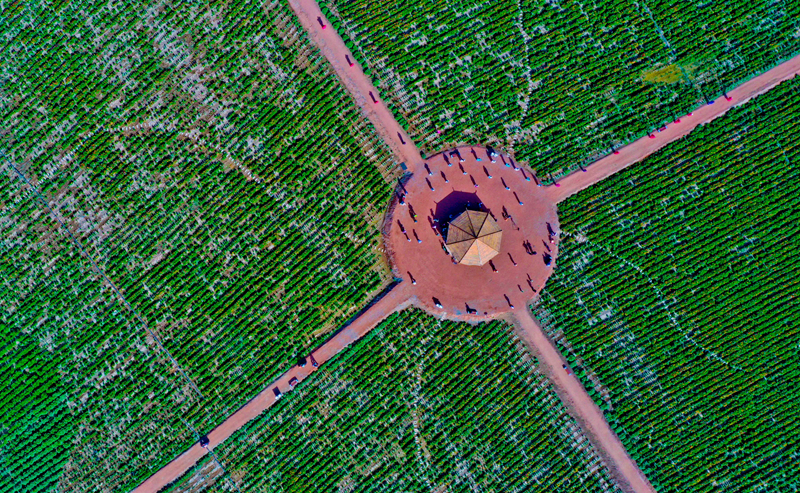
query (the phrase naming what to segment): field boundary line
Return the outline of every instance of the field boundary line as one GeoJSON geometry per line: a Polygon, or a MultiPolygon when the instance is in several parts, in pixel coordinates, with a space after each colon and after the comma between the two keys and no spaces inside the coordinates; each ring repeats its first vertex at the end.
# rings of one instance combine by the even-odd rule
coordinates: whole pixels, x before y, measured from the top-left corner
{"type": "Polygon", "coordinates": [[[373,126],[377,134],[389,147],[403,170],[407,169],[413,172],[424,161],[419,149],[386,105],[369,77],[364,73],[364,69],[346,46],[344,41],[323,13],[316,0],[288,0],[289,5],[305,31],[309,39],[327,60],[333,70],[364,116],[373,126]],[[351,65],[347,63],[348,57],[351,65]]]}
{"type": "MultiPolygon", "coordinates": [[[[608,255],[632,268],[646,279],[648,283],[655,293],[656,296],[666,312],[671,322],[680,333],[684,337],[690,342],[713,358],[729,367],[739,371],[745,371],[743,368],[727,361],[721,357],[715,352],[706,348],[694,340],[680,325],[661,291],[649,275],[642,269],[630,261],[615,254],[609,249],[587,238],[584,242],[594,245],[602,250],[608,255]]],[[[574,235],[568,232],[561,230],[562,234],[569,237],[574,237],[574,235]]]]}
{"type": "Polygon", "coordinates": [[[294,378],[301,382],[346,348],[364,336],[390,315],[408,308],[413,302],[408,283],[399,282],[394,284],[381,296],[359,315],[338,329],[329,340],[310,353],[308,363],[302,367],[295,365],[291,367],[206,435],[209,442],[206,448],[197,442],[135,488],[131,493],[156,493],[164,487],[179,478],[209,452],[218,460],[213,450],[240,429],[275,404],[280,397],[276,396],[273,389],[279,389],[279,395],[291,391],[294,386],[290,383],[294,378]],[[317,367],[311,361],[316,361],[317,367]]]}
{"type": "Polygon", "coordinates": [[[77,238],[62,220],[53,208],[51,208],[47,201],[38,189],[15,165],[7,161],[7,165],[12,168],[22,181],[27,184],[49,212],[51,216],[55,219],[68,234],[85,258],[87,258],[93,267],[103,278],[117,295],[120,300],[131,312],[148,333],[154,340],[159,348],[166,354],[176,368],[199,396],[202,401],[204,396],[196,384],[192,381],[163,344],[157,335],[150,329],[145,321],[125,298],[116,286],[100,267],[77,238]]]}
{"type": "Polygon", "coordinates": [[[623,491],[635,493],[656,493],[654,489],[615,433],[611,428],[603,413],[574,374],[568,374],[562,367],[566,362],[552,341],[546,334],[526,305],[524,309],[508,315],[519,338],[536,358],[539,366],[555,390],[566,409],[589,438],[591,445],[604,462],[611,475],[623,491]]]}
{"type": "Polygon", "coordinates": [[[800,72],[800,55],[796,55],[771,69],[756,76],[739,85],[727,93],[727,98],[719,98],[678,119],[674,123],[664,126],[656,132],[642,137],[608,155],[599,159],[582,169],[571,172],[554,183],[547,185],[545,189],[555,203],[559,203],[571,196],[634,164],[640,162],[669,144],[686,136],[698,127],[706,124],[724,115],[731,109],[742,105],[754,98],[769,91],[781,83],[794,77],[800,72]]]}

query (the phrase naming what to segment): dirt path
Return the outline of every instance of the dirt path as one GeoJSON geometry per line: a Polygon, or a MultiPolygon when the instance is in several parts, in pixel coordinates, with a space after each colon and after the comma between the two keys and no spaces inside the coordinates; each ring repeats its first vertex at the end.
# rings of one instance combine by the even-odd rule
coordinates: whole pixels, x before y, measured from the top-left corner
{"type": "MultiPolygon", "coordinates": [[[[566,407],[589,435],[593,445],[606,462],[615,478],[625,490],[640,493],[654,490],[608,425],[600,411],[575,377],[567,375],[562,368],[561,355],[546,337],[528,310],[520,309],[512,316],[520,336],[538,357],[540,363],[566,407]]],[[[383,103],[377,90],[356,62],[351,68],[345,57],[350,54],[343,41],[325,18],[314,0],[289,0],[290,5],[312,40],[319,48],[380,136],[391,148],[397,160],[406,164],[410,171],[422,173],[422,159],[418,149],[383,103]],[[318,18],[328,27],[322,30],[318,18]]],[[[655,139],[643,138],[592,164],[585,173],[580,171],[563,178],[557,186],[544,187],[544,192],[556,203],[649,155],[669,143],[689,133],[698,125],[708,122],[794,75],[800,68],[800,55],[732,90],[729,94],[731,101],[721,98],[712,105],[703,107],[657,134],[655,139]]],[[[408,281],[398,285],[312,354],[319,364],[323,364],[368,332],[387,316],[408,306],[415,297],[408,281]]],[[[304,368],[293,367],[208,434],[210,450],[223,442],[237,430],[276,402],[272,389],[277,387],[284,393],[292,389],[288,382],[293,378],[304,379],[316,369],[309,362],[304,368]]],[[[183,474],[208,452],[196,444],[134,489],[134,493],[154,493],[183,474]]]]}
{"type": "Polygon", "coordinates": [[[553,201],[557,203],[578,192],[629,166],[638,162],[670,143],[688,134],[698,126],[709,122],[725,114],[729,109],[743,104],[755,97],[768,91],[783,81],[794,77],[800,70],[800,54],[762,74],[753,78],[728,92],[729,101],[724,97],[720,97],[712,104],[701,107],[689,115],[680,118],[680,122],[669,124],[664,131],[652,133],[655,138],[643,137],[618,150],[619,154],[611,154],[593,163],[586,168],[586,172],[576,171],[561,179],[558,187],[551,185],[546,188],[553,201]]]}
{"type": "Polygon", "coordinates": [[[385,105],[377,89],[363,71],[361,66],[355,60],[339,35],[322,13],[319,6],[315,0],[289,0],[290,5],[311,39],[318,47],[323,55],[327,58],[334,70],[364,114],[374,126],[381,138],[389,145],[398,161],[406,164],[410,170],[416,168],[422,161],[419,150],[385,105]],[[350,66],[346,58],[347,54],[355,66],[350,66]],[[322,19],[327,28],[322,28],[318,20],[322,19]],[[373,102],[370,91],[378,102],[373,102]]]}
{"type": "MultiPolygon", "coordinates": [[[[347,326],[340,330],[327,342],[311,353],[320,366],[331,359],[348,346],[365,335],[389,315],[405,308],[410,305],[409,283],[404,282],[397,285],[384,296],[373,304],[347,326]]],[[[273,392],[276,387],[284,394],[292,389],[288,382],[293,378],[303,380],[316,370],[309,359],[305,367],[294,366],[276,380],[208,434],[209,443],[208,447],[212,450],[231,436],[234,432],[272,406],[277,400],[273,392]]],[[[196,464],[208,451],[197,443],[190,448],[134,489],[132,493],[156,493],[162,488],[182,475],[196,464]]]]}
{"type": "Polygon", "coordinates": [[[561,365],[566,363],[557,349],[547,337],[528,309],[524,309],[514,313],[511,319],[519,336],[536,356],[541,369],[548,377],[568,411],[577,421],[586,433],[595,449],[605,462],[614,478],[624,491],[639,493],[655,493],[654,489],[634,461],[628,454],[623,445],[608,424],[601,410],[592,400],[576,376],[567,374],[561,365]]]}
{"type": "MultiPolygon", "coordinates": [[[[405,164],[412,171],[423,162],[419,150],[385,105],[375,87],[352,56],[353,66],[349,65],[345,55],[351,55],[342,39],[323,15],[315,0],[289,0],[290,5],[309,36],[329,62],[365,116],[374,126],[380,137],[389,145],[398,161],[405,164]],[[322,19],[327,28],[321,29],[318,18],[322,19]],[[370,91],[377,102],[373,102],[370,91]]],[[[364,335],[388,315],[410,305],[409,282],[404,282],[397,286],[363,313],[349,325],[341,330],[325,344],[312,353],[317,362],[321,365],[364,335]]],[[[315,370],[309,362],[305,368],[293,367],[208,434],[209,446],[212,450],[245,424],[257,416],[276,402],[272,389],[277,386],[282,392],[290,391],[289,381],[294,377],[301,381],[315,370]]],[[[163,487],[181,476],[209,451],[195,444],[133,490],[133,493],[155,493],[163,487]]]]}

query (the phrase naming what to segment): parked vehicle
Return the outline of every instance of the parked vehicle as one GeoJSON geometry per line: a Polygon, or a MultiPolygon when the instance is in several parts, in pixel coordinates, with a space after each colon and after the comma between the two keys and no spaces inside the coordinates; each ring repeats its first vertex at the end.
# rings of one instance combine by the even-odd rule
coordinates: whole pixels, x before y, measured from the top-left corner
{"type": "Polygon", "coordinates": [[[292,377],[294,378],[290,379],[289,384],[290,386],[294,387],[299,381],[297,377],[292,377]]]}
{"type": "Polygon", "coordinates": [[[273,387],[273,392],[276,400],[280,399],[282,396],[281,392],[280,391],[276,386],[274,389],[273,387]]]}

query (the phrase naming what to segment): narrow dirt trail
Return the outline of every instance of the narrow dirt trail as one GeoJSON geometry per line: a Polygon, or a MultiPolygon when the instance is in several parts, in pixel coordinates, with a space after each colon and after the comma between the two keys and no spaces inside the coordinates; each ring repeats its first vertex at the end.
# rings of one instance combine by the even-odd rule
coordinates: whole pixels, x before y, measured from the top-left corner
{"type": "Polygon", "coordinates": [[[783,81],[793,78],[800,69],[800,54],[768,71],[747,81],[728,92],[729,100],[723,97],[718,98],[714,103],[699,108],[690,115],[682,116],[679,121],[668,125],[665,130],[653,134],[655,138],[645,136],[618,150],[619,154],[611,154],[589,165],[584,173],[579,170],[568,175],[558,182],[559,186],[551,185],[545,188],[553,201],[557,203],[623,169],[642,160],[670,143],[687,135],[700,125],[707,123],[723,115],[732,108],[743,104],[755,97],[768,91],[783,81]]]}
{"type": "MultiPolygon", "coordinates": [[[[327,342],[311,353],[319,366],[333,358],[340,352],[366,334],[388,316],[411,305],[411,296],[408,283],[400,283],[364,311],[348,325],[341,329],[327,342]]],[[[294,377],[301,381],[318,369],[311,365],[310,357],[305,367],[293,366],[208,434],[209,443],[208,448],[212,450],[231,436],[240,428],[277,402],[273,389],[278,388],[282,394],[288,392],[293,388],[289,383],[294,377]]],[[[185,473],[199,460],[209,452],[197,443],[190,448],[134,489],[132,493],[156,493],[162,488],[185,473]]]]}
{"type": "Polygon", "coordinates": [[[614,478],[624,491],[639,493],[655,493],[655,490],[632,458],[628,454],[624,446],[610,427],[599,407],[595,404],[575,375],[568,374],[561,365],[566,363],[560,353],[543,331],[528,309],[516,311],[510,318],[516,327],[516,331],[523,341],[536,356],[540,367],[547,376],[569,413],[575,418],[587,435],[592,445],[605,462],[614,478]]]}
{"type": "Polygon", "coordinates": [[[342,39],[323,14],[315,0],[289,0],[290,5],[309,36],[328,60],[334,70],[364,114],[374,126],[381,138],[389,145],[399,162],[405,163],[411,171],[423,162],[419,150],[385,105],[377,89],[364,73],[362,68],[354,58],[342,39]],[[354,66],[350,66],[347,60],[348,54],[354,66]],[[322,28],[318,20],[322,20],[326,28],[322,28]],[[374,95],[375,103],[369,92],[374,95]]]}

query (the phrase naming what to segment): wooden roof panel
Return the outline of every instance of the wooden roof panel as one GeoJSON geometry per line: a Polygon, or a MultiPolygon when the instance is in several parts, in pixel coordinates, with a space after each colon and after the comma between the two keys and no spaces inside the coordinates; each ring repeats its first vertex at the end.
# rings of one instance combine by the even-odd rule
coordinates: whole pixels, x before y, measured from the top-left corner
{"type": "Polygon", "coordinates": [[[463,241],[468,240],[473,240],[475,236],[452,223],[449,224],[447,233],[446,244],[454,243],[463,241]]]}
{"type": "Polygon", "coordinates": [[[446,241],[446,247],[456,261],[462,264],[480,266],[485,264],[499,253],[502,235],[501,229],[494,219],[486,213],[479,211],[467,210],[449,223],[446,241]]]}
{"type": "Polygon", "coordinates": [[[461,262],[464,257],[469,249],[475,242],[474,240],[468,240],[459,242],[447,244],[446,246],[448,250],[453,256],[457,262],[461,262]]]}

